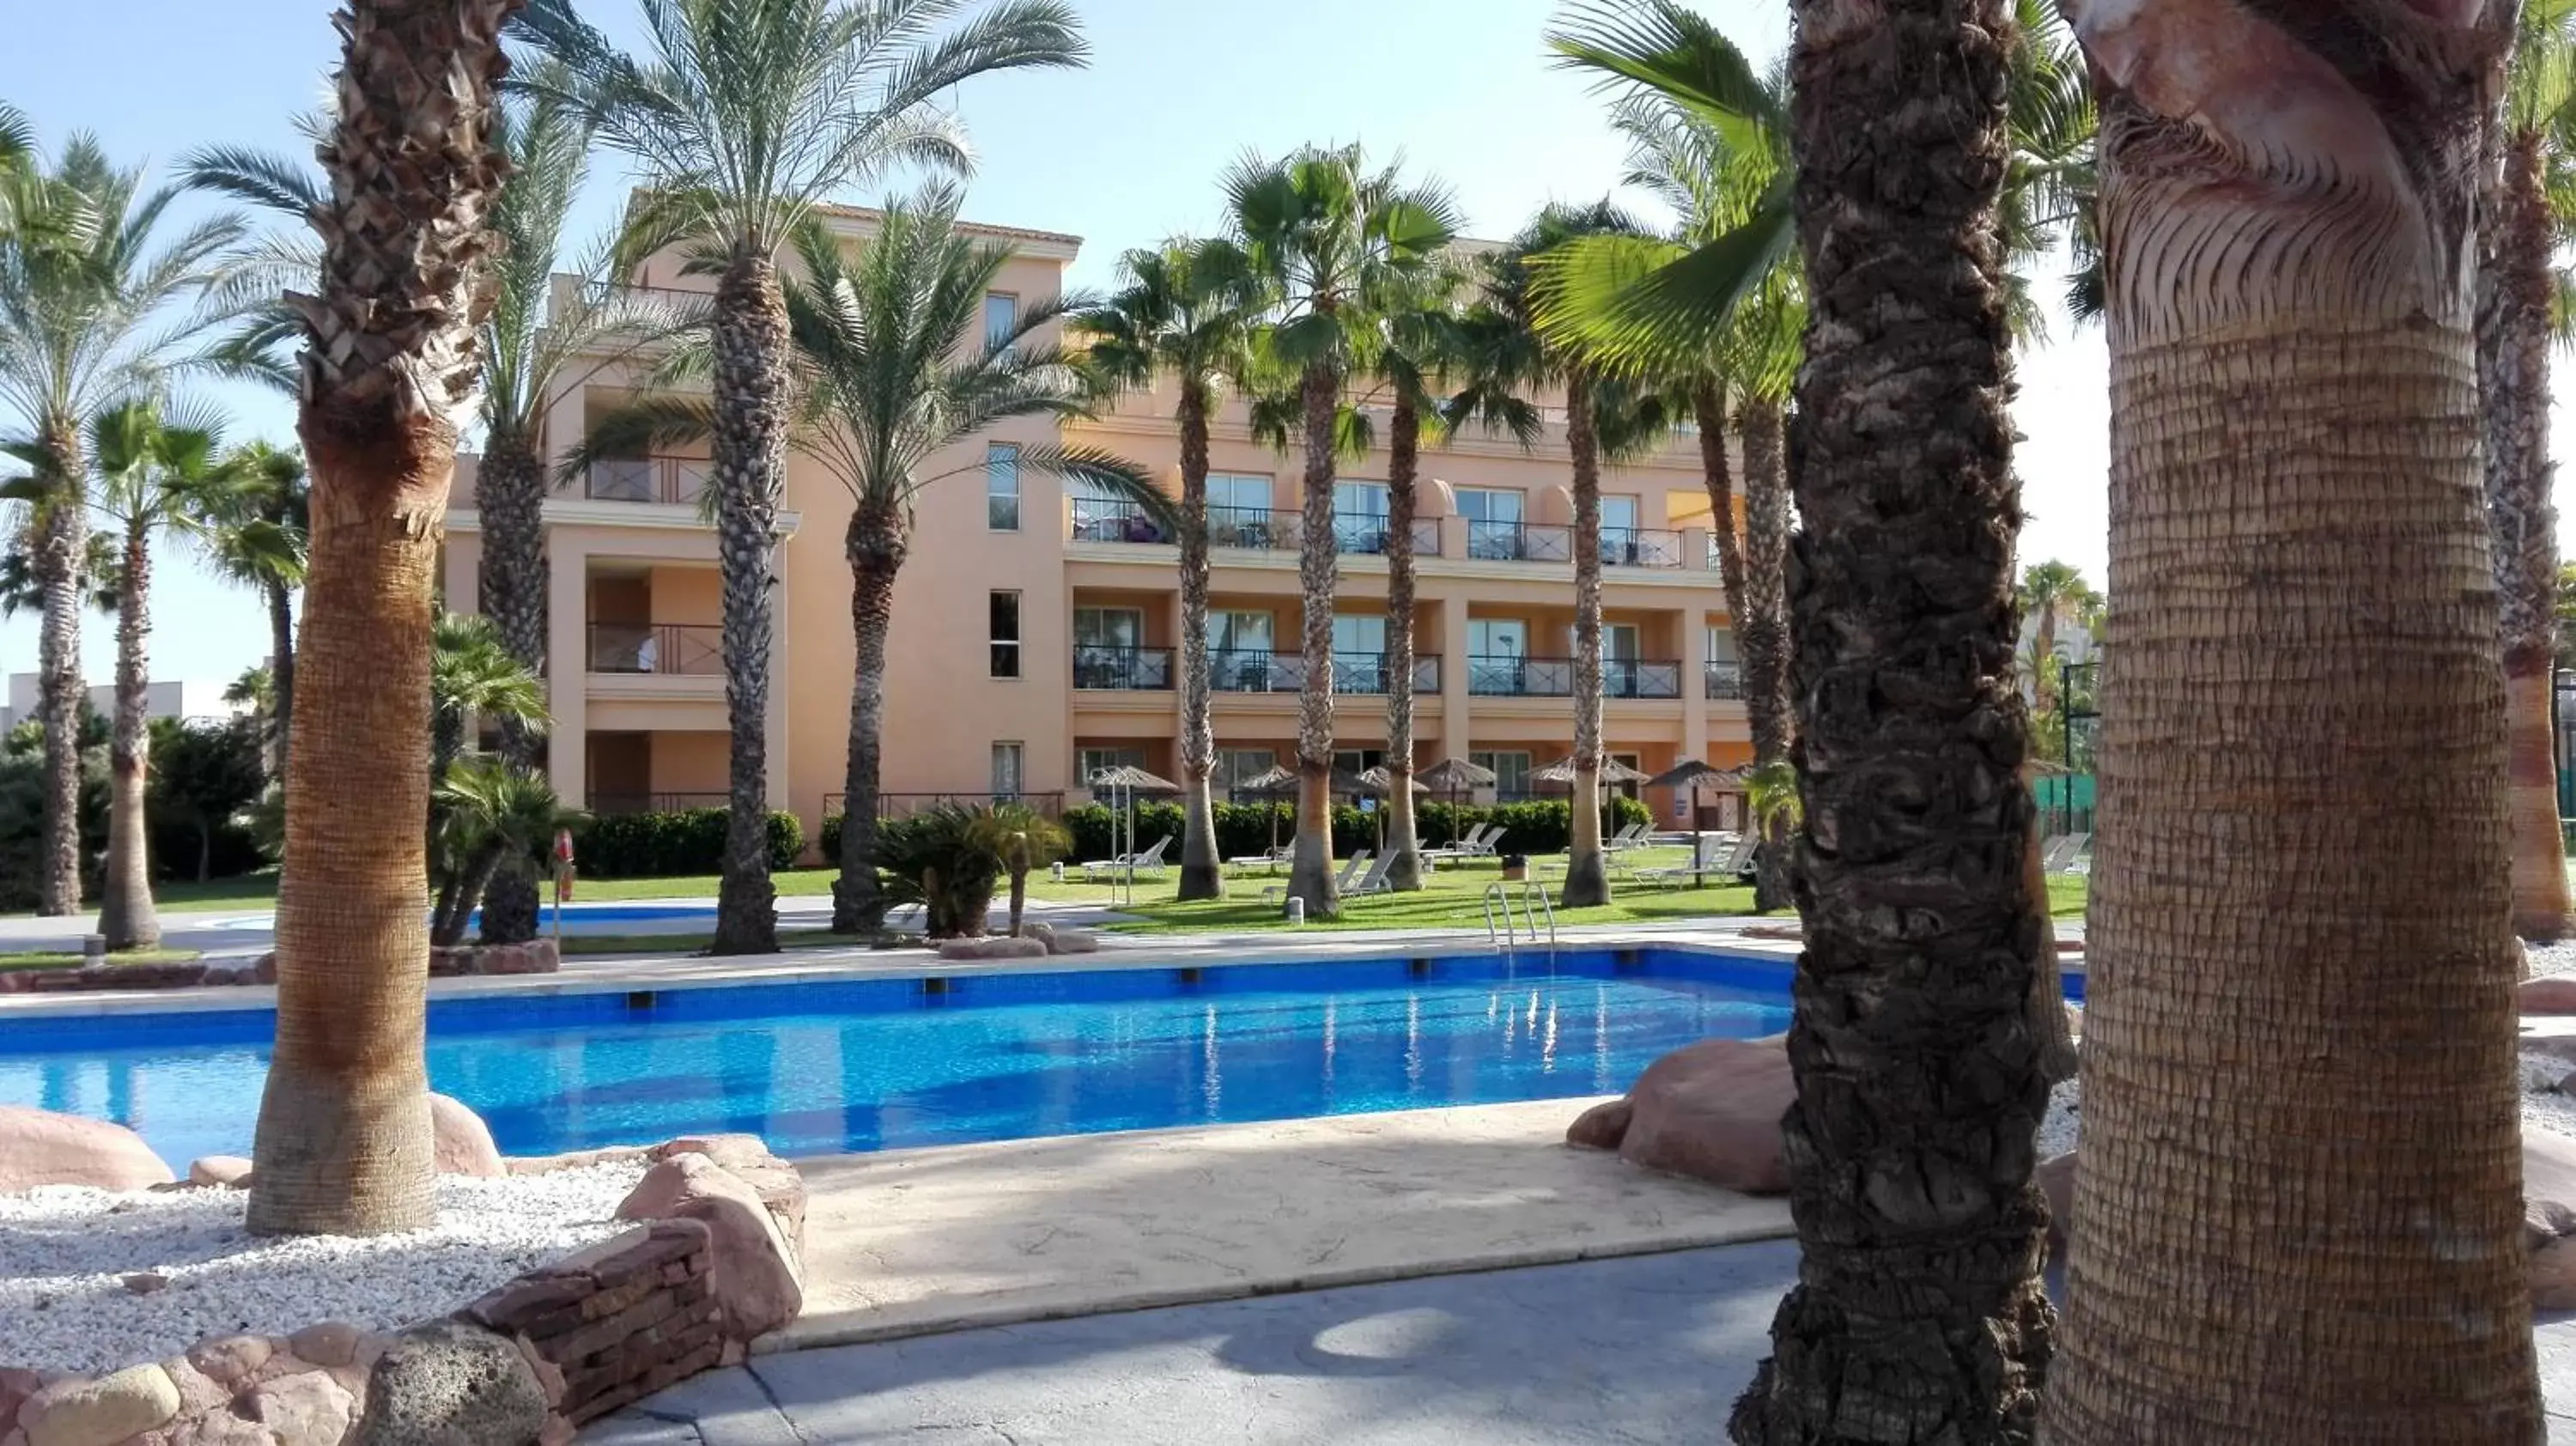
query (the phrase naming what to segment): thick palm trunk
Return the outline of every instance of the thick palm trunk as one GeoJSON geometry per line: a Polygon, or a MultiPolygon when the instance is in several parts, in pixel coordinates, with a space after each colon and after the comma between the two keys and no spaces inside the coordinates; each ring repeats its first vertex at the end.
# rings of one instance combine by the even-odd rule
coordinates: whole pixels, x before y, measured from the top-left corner
{"type": "Polygon", "coordinates": [[[112,739],[107,851],[98,928],[110,951],[157,946],[161,934],[150,886],[146,800],[148,760],[147,726],[150,558],[147,528],[129,523],[124,537],[118,603],[118,647],[112,739]]]}
{"type": "Polygon", "coordinates": [[[895,583],[908,546],[899,502],[880,500],[861,503],[853,512],[844,547],[852,575],[852,617],[856,651],[845,781],[845,799],[840,845],[840,873],[834,884],[833,932],[871,933],[882,927],[886,904],[877,874],[878,812],[884,716],[884,675],[895,583]]]}
{"type": "Polygon", "coordinates": [[[2482,234],[2477,342],[2484,433],[2485,485],[2501,614],[2501,641],[2506,677],[2514,922],[2518,931],[2534,941],[2555,941],[2569,932],[2571,902],[2560,826],[2552,703],[2556,646],[2557,556],[2549,442],[2552,225],[2544,189],[2543,136],[2519,130],[2507,138],[2488,213],[2495,218],[2482,234]]]}
{"type": "Polygon", "coordinates": [[[335,136],[318,150],[332,189],[316,220],[325,242],[320,299],[290,297],[307,324],[300,431],[314,476],[299,740],[286,794],[286,842],[276,920],[276,1040],[257,1129],[248,1227],[257,1233],[368,1233],[424,1227],[436,1214],[424,1051],[427,958],[424,830],[430,770],[427,720],[437,548],[460,428],[474,411],[487,213],[503,169],[489,142],[495,89],[505,68],[498,31],[514,0],[355,0],[338,21],[345,41],[335,136]]]}
{"type": "MultiPolygon", "coordinates": [[[[1781,404],[1775,400],[1747,400],[1739,410],[1738,424],[1743,443],[1747,498],[1743,589],[1744,608],[1737,632],[1742,685],[1756,764],[1776,764],[1788,758],[1794,730],[1790,682],[1790,641],[1786,584],[1786,561],[1792,503],[1781,404]]],[[[1756,909],[1767,911],[1791,906],[1788,863],[1793,846],[1785,819],[1775,818],[1765,829],[1756,889],[1756,909]]]]}
{"type": "MultiPolygon", "coordinates": [[[[516,431],[496,431],[488,437],[476,487],[484,548],[478,586],[480,611],[492,618],[505,646],[533,675],[545,675],[548,571],[543,545],[544,464],[532,437],[516,431]]],[[[500,854],[483,895],[479,936],[487,944],[519,943],[535,938],[539,922],[539,894],[535,859],[513,848],[500,854]]],[[[514,722],[503,723],[500,754],[512,768],[535,770],[540,757],[535,732],[514,722]]]]}
{"type": "Polygon", "coordinates": [[[1566,390],[1566,434],[1572,464],[1574,524],[1573,749],[1575,777],[1571,793],[1571,830],[1567,874],[1559,906],[1570,908],[1607,904],[1610,896],[1600,817],[1603,752],[1603,686],[1599,463],[1596,421],[1591,406],[1589,378],[1578,368],[1569,375],[1566,390]]]}
{"type": "Polygon", "coordinates": [[[1790,604],[1805,828],[1794,868],[1805,933],[1788,1048],[1798,1096],[1783,1124],[1803,1267],[1772,1323],[1773,1353],[1736,1407],[1730,1430],[1741,1444],[2030,1442],[2053,1315],[2039,1277],[2046,1207],[2030,1173],[2049,1082],[2025,1006],[2048,932],[2023,870],[2033,804],[2020,776],[2026,736],[2013,678],[2014,604],[2009,342],[1993,223],[2007,158],[2004,97],[2012,10],[1999,0],[1797,0],[1791,60],[1798,219],[1813,308],[1798,396],[1806,438],[1793,482],[1802,519],[1790,604]]]}
{"type": "Polygon", "coordinates": [[[1021,937],[1027,893],[1028,868],[1018,867],[1010,870],[1008,874],[1008,932],[1010,937],[1021,937]]]}
{"type": "Polygon", "coordinates": [[[2105,1446],[2183,1441],[2439,1445],[2538,1441],[2542,1433],[2525,1266],[2504,729],[2491,549],[2479,506],[2477,385],[2468,256],[2478,136],[2515,7],[2395,7],[2301,0],[2267,21],[2227,10],[2157,27],[2090,0],[2071,9],[2102,89],[2102,229],[2111,288],[2111,633],[2120,661],[2105,675],[2083,1063],[2084,1119],[2063,1343],[2046,1404],[2051,1438],[2105,1446]]]}
{"type": "Polygon", "coordinates": [[[40,527],[35,564],[42,604],[39,646],[39,717],[42,725],[44,777],[39,915],[64,917],[77,911],[81,901],[80,786],[80,739],[85,693],[80,664],[80,621],[87,581],[84,575],[88,541],[86,471],[77,424],[61,420],[43,439],[56,467],[60,500],[48,509],[40,527]]]}
{"type": "Polygon", "coordinates": [[[1414,397],[1400,391],[1393,405],[1389,428],[1388,651],[1383,665],[1386,671],[1388,739],[1384,767],[1389,779],[1385,847],[1393,858],[1385,880],[1395,891],[1418,891],[1423,883],[1412,780],[1414,768],[1414,697],[1416,570],[1413,530],[1416,517],[1420,418],[1414,397]]]}
{"type": "Polygon", "coordinates": [[[282,784],[289,765],[296,675],[295,662],[295,628],[291,590],[283,582],[271,581],[262,584],[271,631],[271,700],[269,750],[270,781],[282,784]]]}
{"type": "Polygon", "coordinates": [[[1183,380],[1179,408],[1182,516],[1179,543],[1180,598],[1182,603],[1180,755],[1184,824],[1177,896],[1182,901],[1223,898],[1226,892],[1214,823],[1211,790],[1215,753],[1207,640],[1210,581],[1206,480],[1209,466],[1208,393],[1197,380],[1183,380]]]}
{"type": "Polygon", "coordinates": [[[767,851],[767,734],[772,665],[774,532],[790,423],[787,316],[775,268],[767,256],[748,252],[734,258],[719,282],[713,309],[713,410],[711,484],[716,488],[722,619],[729,727],[729,815],[721,871],[717,925],[710,951],[717,954],[767,953],[777,950],[775,895],[767,851]]]}
{"type": "Polygon", "coordinates": [[[1334,592],[1339,572],[1333,511],[1336,474],[1333,445],[1341,379],[1329,363],[1316,363],[1307,368],[1302,379],[1304,464],[1300,551],[1302,673],[1298,721],[1299,812],[1285,897],[1302,900],[1310,917],[1337,915],[1340,903],[1333,870],[1331,819],[1331,776],[1334,740],[1332,659],[1334,592]]]}

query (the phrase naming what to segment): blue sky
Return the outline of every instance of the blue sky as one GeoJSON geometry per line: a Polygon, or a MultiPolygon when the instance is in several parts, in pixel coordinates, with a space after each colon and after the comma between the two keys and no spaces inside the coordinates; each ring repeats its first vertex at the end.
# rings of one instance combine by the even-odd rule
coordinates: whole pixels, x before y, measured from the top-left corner
{"type": "MultiPolygon", "coordinates": [[[[1121,251],[1178,231],[1208,232],[1216,224],[1216,177],[1247,147],[1273,153],[1307,141],[1359,141],[1452,185],[1479,235],[1506,236],[1545,201],[1594,199],[1615,185],[1622,151],[1582,79],[1552,69],[1540,41],[1556,0],[1316,0],[1286,9],[1223,0],[1076,0],[1095,54],[1088,71],[993,77],[966,87],[956,100],[980,152],[967,212],[976,219],[1075,233],[1087,239],[1075,284],[1105,284],[1121,251]]],[[[224,142],[293,149],[288,116],[315,103],[336,53],[328,0],[115,0],[86,6],[11,6],[10,43],[0,61],[0,94],[32,114],[48,147],[76,128],[96,132],[116,157],[164,166],[194,145],[224,142]]],[[[2060,322],[2055,343],[2025,355],[2021,363],[2027,558],[2060,555],[2100,579],[2104,554],[2105,362],[2099,332],[2076,335],[2060,322]]],[[[226,680],[265,655],[265,629],[256,602],[176,558],[158,575],[153,676],[226,680]]],[[[1749,50],[1771,57],[1786,43],[1786,0],[1702,0],[1699,7],[1749,50]]],[[[234,436],[292,440],[292,412],[282,400],[236,388],[213,393],[234,412],[234,436]]],[[[0,674],[35,667],[33,619],[0,621],[0,674]]],[[[601,222],[626,181],[620,160],[602,156],[581,232],[601,222]]],[[[85,668],[94,682],[111,676],[112,622],[96,616],[84,624],[85,668]]],[[[631,34],[634,0],[587,0],[595,23],[631,34]]],[[[880,200],[883,187],[843,199],[880,200]]]]}

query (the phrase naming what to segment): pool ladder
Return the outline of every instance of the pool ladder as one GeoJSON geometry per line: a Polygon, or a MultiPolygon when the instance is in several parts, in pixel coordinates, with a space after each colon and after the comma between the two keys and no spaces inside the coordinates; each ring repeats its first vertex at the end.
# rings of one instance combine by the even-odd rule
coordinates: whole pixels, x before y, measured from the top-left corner
{"type": "Polygon", "coordinates": [[[1533,880],[1521,883],[1516,896],[1510,886],[1499,882],[1488,885],[1483,897],[1483,906],[1490,942],[1509,948],[1520,942],[1519,923],[1525,920],[1529,943],[1536,945],[1541,937],[1540,920],[1545,920],[1545,940],[1553,948],[1557,939],[1552,903],[1543,884],[1533,880]],[[1516,921],[1513,910],[1515,901],[1520,905],[1520,920],[1516,921]]]}

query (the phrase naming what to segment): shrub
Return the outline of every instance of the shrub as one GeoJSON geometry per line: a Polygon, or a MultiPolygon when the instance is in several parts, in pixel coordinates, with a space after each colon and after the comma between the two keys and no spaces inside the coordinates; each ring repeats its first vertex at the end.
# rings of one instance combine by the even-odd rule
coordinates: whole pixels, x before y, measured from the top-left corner
{"type": "MultiPolygon", "coordinates": [[[[718,808],[595,816],[574,829],[578,865],[583,875],[605,878],[648,878],[720,873],[728,811],[718,808]]],[[[774,811],[767,818],[769,865],[774,870],[791,867],[804,846],[801,824],[794,814],[774,811]]]]}
{"type": "MultiPolygon", "coordinates": [[[[1426,848],[1451,841],[1471,827],[1494,821],[1505,824],[1504,846],[1525,853],[1562,852],[1568,845],[1571,829],[1571,804],[1562,799],[1484,806],[1417,800],[1417,834],[1426,848]]],[[[1220,856],[1241,857],[1260,853],[1271,844],[1274,813],[1280,843],[1289,842],[1296,832],[1294,804],[1215,804],[1214,819],[1220,856]]],[[[1087,804],[1066,810],[1062,821],[1074,840],[1073,859],[1087,863],[1111,858],[1112,819],[1107,805],[1087,804]]],[[[1333,832],[1335,857],[1347,857],[1359,847],[1375,848],[1380,820],[1346,803],[1334,808],[1333,832]]],[[[1176,802],[1140,800],[1135,809],[1135,849],[1146,849],[1165,836],[1180,834],[1183,812],[1176,802]]],[[[1642,802],[1614,797],[1604,815],[1604,833],[1652,819],[1642,802]]]]}
{"type": "Polygon", "coordinates": [[[942,803],[903,818],[881,823],[878,838],[878,869],[886,897],[895,904],[916,903],[925,906],[925,934],[932,939],[983,935],[994,891],[1004,871],[1003,861],[994,850],[989,809],[942,803]]]}

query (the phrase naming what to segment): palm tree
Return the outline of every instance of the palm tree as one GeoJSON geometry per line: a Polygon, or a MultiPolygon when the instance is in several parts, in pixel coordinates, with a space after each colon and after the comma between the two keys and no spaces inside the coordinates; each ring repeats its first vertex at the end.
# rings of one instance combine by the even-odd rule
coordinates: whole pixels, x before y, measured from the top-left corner
{"type": "Polygon", "coordinates": [[[2571,905],[2559,814],[2553,710],[2557,553],[2549,455],[2550,350],[2561,287],[2552,265],[2559,245],[2576,231],[2576,0],[2526,0],[2508,74],[2500,126],[2490,129],[2488,187],[2481,213],[2496,219],[2480,231],[2477,339],[2484,434],[2485,484],[2500,599],[2507,694],[2516,929],[2529,939],[2551,942],[2569,932],[2571,905]]]}
{"type": "Polygon", "coordinates": [[[430,733],[429,768],[434,785],[470,750],[469,726],[477,719],[497,722],[505,736],[514,732],[542,737],[548,722],[545,686],[540,676],[519,659],[496,621],[487,615],[441,613],[431,630],[430,733]]]}
{"type": "Polygon", "coordinates": [[[533,858],[538,848],[577,816],[563,809],[550,784],[537,772],[496,756],[474,756],[452,766],[432,793],[432,875],[435,886],[430,939],[433,946],[457,945],[478,904],[487,900],[489,886],[506,860],[517,857],[533,858]]]}
{"type": "Polygon", "coordinates": [[[1783,1124],[1804,1266],[1772,1324],[1773,1351],[1734,1410],[1730,1432],[1745,1445],[1865,1439],[2027,1442],[2047,1357],[2050,1308],[2038,1271],[2046,1206],[2030,1179],[2033,1135],[2051,1084],[2029,1010],[2049,932],[2023,867],[2033,816],[2011,675],[2013,481],[2008,288],[1993,227],[2006,176],[2010,11],[2002,0],[1962,0],[1829,16],[1826,0],[1795,0],[1788,128],[1801,153],[1793,194],[1812,321],[1796,394],[1804,446],[1791,480],[1804,527],[1791,544],[1800,584],[1790,597],[1803,814],[1818,845],[1797,848],[1805,936],[1789,1050],[1799,1094],[1783,1124]],[[1832,156],[1903,157],[1907,186],[1885,188],[1871,164],[1817,164],[1832,156]]]}
{"type": "Polygon", "coordinates": [[[147,724],[152,538],[157,531],[202,538],[241,508],[242,486],[218,456],[220,421],[172,415],[148,401],[129,401],[98,415],[92,421],[90,454],[96,473],[96,505],[118,535],[117,597],[118,644],[110,757],[109,829],[98,928],[111,951],[156,947],[161,934],[151,892],[146,808],[149,743],[147,724]]]}
{"type": "Polygon", "coordinates": [[[75,135],[66,143],[53,168],[11,204],[18,225],[0,233],[0,414],[21,428],[6,451],[32,468],[31,567],[44,598],[39,650],[39,716],[45,727],[45,800],[40,913],[69,915],[79,903],[77,726],[83,691],[79,662],[79,617],[88,547],[88,471],[82,433],[108,405],[152,388],[187,344],[195,328],[171,324],[170,309],[219,277],[219,259],[241,234],[238,221],[219,215],[166,238],[161,228],[173,189],[144,190],[141,171],[116,169],[91,137],[75,135]]]}
{"type": "Polygon", "coordinates": [[[2066,621],[2080,622],[2103,607],[2101,595],[2086,582],[2079,568],[2054,559],[2027,566],[2016,592],[2022,616],[2033,621],[2033,656],[2044,663],[2041,672],[2034,677],[2034,705],[2045,710],[2053,700],[2055,680],[2047,675],[2046,661],[2058,657],[2056,642],[2059,626],[2066,621]]]}
{"type": "Polygon", "coordinates": [[[1604,695],[1601,608],[1600,470],[1604,462],[1642,451],[1663,435],[1665,415],[1661,399],[1629,378],[1607,374],[1578,338],[1570,345],[1541,331],[1537,319],[1543,284],[1536,260],[1581,236],[1642,235],[1633,221],[1605,202],[1582,208],[1549,206],[1506,248],[1484,257],[1477,305],[1464,324],[1469,386],[1446,407],[1453,426],[1473,418],[1531,441],[1538,431],[1536,410],[1523,394],[1544,388],[1562,391],[1572,481],[1574,582],[1572,831],[1561,907],[1604,905],[1610,898],[1600,814],[1604,695]]]}
{"type": "Polygon", "coordinates": [[[1073,843],[1070,833],[1060,824],[1022,803],[1005,803],[976,815],[971,835],[980,846],[1000,860],[1009,880],[1008,931],[1011,937],[1020,936],[1026,897],[1026,881],[1030,872],[1071,854],[1073,843]]]}
{"type": "Polygon", "coordinates": [[[939,103],[943,93],[977,75],[1020,68],[1080,66],[1086,53],[1070,9],[1054,0],[998,0],[951,27],[967,0],[638,0],[650,49],[639,60],[621,52],[574,14],[569,0],[535,0],[515,22],[564,67],[565,79],[539,83],[588,106],[603,138],[641,163],[647,200],[637,224],[635,255],[685,241],[693,263],[714,272],[711,473],[718,523],[729,719],[731,803],[713,951],[717,954],[776,950],[775,892],[767,871],[767,719],[773,603],[768,582],[791,423],[793,351],[776,258],[834,192],[916,162],[960,172],[969,164],[963,133],[939,103]]]}
{"type": "Polygon", "coordinates": [[[1460,222],[1450,196],[1436,185],[1406,185],[1395,168],[1370,173],[1356,146],[1337,150],[1307,148],[1274,162],[1249,154],[1224,177],[1229,225],[1251,279],[1275,304],[1256,341],[1262,361],[1296,377],[1303,461],[1300,555],[1302,625],[1298,749],[1300,784],[1297,833],[1285,895],[1316,917],[1332,917],[1340,911],[1331,858],[1332,646],[1339,545],[1333,517],[1340,416],[1351,379],[1367,372],[1382,337],[1380,317],[1434,266],[1456,238],[1460,222]]]}
{"type": "Polygon", "coordinates": [[[260,592],[270,629],[269,699],[262,712],[266,722],[267,766],[271,781],[282,781],[288,766],[295,685],[294,593],[303,585],[309,546],[309,487],[303,459],[297,451],[254,441],[230,452],[223,465],[248,487],[239,510],[221,520],[207,542],[210,556],[219,574],[260,592]]]}
{"type": "Polygon", "coordinates": [[[2109,288],[2112,630],[2118,665],[2105,671],[2084,1059],[2084,1131],[2058,1358],[2049,1368],[2044,1427],[2050,1439],[2110,1446],[2169,1441],[2505,1442],[2542,1437],[2522,1223],[2505,707],[2489,550],[2477,512],[2479,409],[2472,267],[2480,134],[2513,39],[2514,8],[2302,4],[2290,25],[2081,0],[2069,8],[2103,91],[2102,237],[2109,288]],[[2265,1202],[2368,1199],[2327,1230],[2265,1202]]]}
{"type": "Polygon", "coordinates": [[[305,324],[300,432],[313,477],[313,530],[299,660],[298,737],[285,791],[285,842],[276,920],[276,1037],[256,1134],[248,1227],[256,1233],[369,1233],[422,1227],[434,1219],[432,1141],[425,1095],[426,873],[424,820],[428,810],[432,608],[439,533],[460,430],[471,420],[480,367],[477,331],[490,305],[483,264],[502,163],[492,145],[494,94],[504,68],[499,29],[514,0],[466,0],[443,6],[355,0],[342,11],[336,130],[317,156],[331,181],[315,220],[324,244],[318,296],[292,298],[305,324]]]}
{"type": "Polygon", "coordinates": [[[1180,760],[1185,825],[1177,897],[1183,901],[1225,897],[1225,883],[1215,834],[1211,787],[1215,758],[1207,636],[1210,577],[1207,505],[1210,422],[1227,386],[1251,368],[1252,322],[1263,300],[1246,285],[1243,261],[1229,242],[1175,240],[1156,250],[1133,250],[1121,259],[1121,286],[1109,297],[1074,311],[1071,327],[1081,346],[1080,364],[1105,395],[1150,388],[1167,375],[1177,384],[1176,422],[1180,436],[1179,569],[1182,610],[1180,760]]]}

